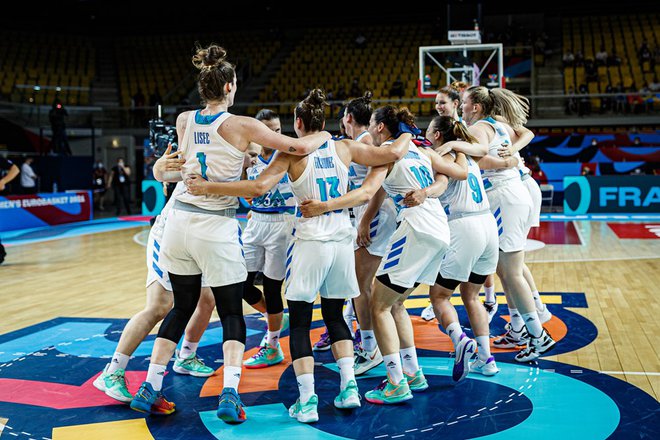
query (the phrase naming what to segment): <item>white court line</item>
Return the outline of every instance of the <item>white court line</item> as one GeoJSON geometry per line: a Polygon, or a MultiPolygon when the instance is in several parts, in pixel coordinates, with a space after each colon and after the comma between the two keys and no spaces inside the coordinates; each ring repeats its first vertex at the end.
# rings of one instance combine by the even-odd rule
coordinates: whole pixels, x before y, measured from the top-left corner
{"type": "Polygon", "coordinates": [[[580,241],[580,245],[583,246],[587,245],[586,244],[586,242],[584,239],[579,226],[575,220],[571,222],[573,225],[575,229],[577,234],[580,241]]]}
{"type": "Polygon", "coordinates": [[[660,254],[655,256],[651,256],[617,257],[595,258],[573,259],[557,259],[535,260],[528,260],[525,262],[534,264],[537,263],[570,263],[589,262],[612,261],[622,261],[656,259],[660,259],[660,254]]]}
{"type": "Polygon", "coordinates": [[[619,371],[600,371],[598,372],[602,374],[619,375],[639,375],[656,376],[660,376],[660,372],[641,372],[619,371]]]}
{"type": "Polygon", "coordinates": [[[146,247],[148,238],[149,231],[145,231],[141,231],[137,233],[133,236],[133,241],[139,245],[145,247],[146,247]],[[139,239],[141,238],[140,236],[145,234],[146,233],[147,238],[144,240],[139,239]]]}

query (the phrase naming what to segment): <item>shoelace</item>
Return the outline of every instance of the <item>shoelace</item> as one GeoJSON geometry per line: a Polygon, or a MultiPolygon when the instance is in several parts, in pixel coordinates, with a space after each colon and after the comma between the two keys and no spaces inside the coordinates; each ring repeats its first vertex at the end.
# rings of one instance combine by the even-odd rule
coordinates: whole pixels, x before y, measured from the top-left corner
{"type": "Polygon", "coordinates": [[[386,386],[388,381],[389,380],[385,379],[376,387],[376,390],[383,390],[386,386]]]}
{"type": "Polygon", "coordinates": [[[116,372],[111,374],[111,379],[113,383],[119,382],[123,377],[126,387],[128,387],[129,382],[127,378],[126,378],[124,374],[120,374],[117,370],[116,372]]]}
{"type": "Polygon", "coordinates": [[[266,355],[267,347],[266,345],[262,346],[261,346],[258,352],[254,355],[251,357],[255,358],[255,359],[266,355]]]}

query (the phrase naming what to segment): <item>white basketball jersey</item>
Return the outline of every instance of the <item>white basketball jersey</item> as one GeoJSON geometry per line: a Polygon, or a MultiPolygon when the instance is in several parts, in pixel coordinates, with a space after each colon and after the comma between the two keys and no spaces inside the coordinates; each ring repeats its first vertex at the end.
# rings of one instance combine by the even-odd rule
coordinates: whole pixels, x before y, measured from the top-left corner
{"type": "MultiPolygon", "coordinates": [[[[209,116],[201,115],[200,110],[190,113],[182,146],[183,157],[187,160],[181,169],[184,180],[190,176],[196,174],[211,182],[228,182],[240,180],[244,159],[244,153],[230,144],[218,134],[218,128],[231,114],[227,112],[222,112],[216,115],[209,116]]],[[[177,196],[178,200],[209,210],[219,210],[238,207],[238,198],[231,196],[208,195],[198,196],[186,192],[177,196]]]]}
{"type": "Polygon", "coordinates": [[[490,207],[485,191],[484,185],[482,180],[479,165],[470,156],[466,156],[468,164],[468,176],[466,180],[458,180],[450,178],[448,186],[446,190],[440,198],[443,207],[449,218],[458,217],[462,214],[484,211],[488,211],[490,207]]]}
{"type": "MultiPolygon", "coordinates": [[[[324,201],[342,196],[347,193],[348,183],[348,168],[337,155],[334,140],[329,140],[318,149],[306,157],[307,162],[306,167],[301,176],[295,181],[291,181],[291,188],[298,204],[307,199],[312,199],[324,201]]],[[[302,217],[300,213],[297,214],[293,233],[295,237],[306,240],[329,241],[338,241],[355,234],[354,229],[350,221],[348,210],[344,209],[337,211],[329,212],[317,217],[307,218],[302,217]]]]}
{"type": "Polygon", "coordinates": [[[519,163],[518,161],[517,170],[518,170],[521,177],[522,177],[527,174],[531,174],[531,170],[525,165],[523,160],[519,152],[516,152],[513,156],[518,159],[519,163]]]}
{"type": "Polygon", "coordinates": [[[395,163],[384,181],[382,186],[394,202],[398,214],[397,221],[407,220],[415,230],[433,235],[439,231],[446,229],[446,215],[438,198],[427,198],[422,205],[409,208],[402,202],[408,192],[430,186],[434,181],[434,175],[431,160],[411,142],[408,153],[401,159],[395,163]],[[444,227],[436,225],[444,221],[444,227]]]}
{"type": "MultiPolygon", "coordinates": [[[[293,195],[288,175],[285,174],[283,178],[272,188],[262,196],[252,199],[251,204],[251,210],[257,212],[295,213],[296,201],[293,195]]],[[[248,180],[255,180],[267,167],[277,153],[274,152],[268,161],[259,156],[255,165],[246,170],[248,180]]]]}
{"type": "MultiPolygon", "coordinates": [[[[512,145],[511,139],[505,127],[491,117],[486,118],[476,122],[479,123],[484,123],[493,127],[495,131],[495,134],[488,147],[488,155],[499,158],[498,149],[504,146],[512,145]]],[[[512,178],[520,177],[518,170],[514,168],[503,169],[483,170],[482,174],[485,188],[488,190],[493,186],[512,178]]]]}
{"type": "MultiPolygon", "coordinates": [[[[349,168],[349,189],[351,190],[356,189],[361,187],[366,176],[368,172],[368,167],[351,161],[349,168]]],[[[359,142],[368,134],[368,130],[358,135],[355,141],[359,142]]]]}

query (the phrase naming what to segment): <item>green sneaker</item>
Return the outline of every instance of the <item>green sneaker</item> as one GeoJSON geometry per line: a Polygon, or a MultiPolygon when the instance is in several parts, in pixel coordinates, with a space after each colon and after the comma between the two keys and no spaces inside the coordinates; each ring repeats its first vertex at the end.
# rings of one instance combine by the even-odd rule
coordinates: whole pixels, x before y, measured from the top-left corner
{"type": "Polygon", "coordinates": [[[302,423],[311,423],[319,421],[318,410],[318,396],[315,394],[313,394],[308,401],[304,404],[300,402],[300,398],[298,398],[294,405],[289,408],[289,413],[290,417],[295,418],[302,423]]]}
{"type": "Polygon", "coordinates": [[[195,377],[208,377],[214,374],[214,369],[205,365],[201,359],[194,353],[187,358],[180,358],[178,350],[176,353],[176,360],[174,364],[173,369],[176,373],[194,376],[195,377]]]}
{"type": "Polygon", "coordinates": [[[342,409],[349,409],[356,408],[361,406],[360,399],[359,391],[355,381],[350,379],[345,389],[340,392],[338,396],[334,400],[334,407],[342,409]]]}
{"type": "Polygon", "coordinates": [[[373,390],[367,392],[365,395],[366,400],[372,403],[379,404],[394,404],[406,401],[413,398],[409,385],[405,377],[397,384],[392,383],[389,377],[381,383],[378,387],[373,390]]]}
{"type": "MultiPolygon", "coordinates": [[[[281,329],[280,332],[283,332],[289,328],[289,314],[285,312],[283,314],[281,329]]],[[[267,331],[266,331],[263,336],[259,346],[262,347],[266,344],[267,340],[267,331]]]]}
{"type": "Polygon", "coordinates": [[[425,377],[423,373],[421,368],[413,375],[409,375],[404,372],[405,379],[406,379],[408,384],[411,391],[424,391],[429,387],[428,382],[425,377]]]}
{"type": "Polygon", "coordinates": [[[110,364],[107,364],[102,373],[94,380],[93,385],[98,389],[110,397],[118,401],[125,403],[130,403],[134,396],[128,391],[126,382],[124,369],[119,369],[112,373],[107,373],[110,364]]]}
{"type": "Polygon", "coordinates": [[[284,354],[278,341],[276,348],[267,343],[261,347],[259,351],[251,357],[243,362],[243,364],[246,368],[251,369],[265,368],[271,366],[281,363],[284,359],[284,354]]]}

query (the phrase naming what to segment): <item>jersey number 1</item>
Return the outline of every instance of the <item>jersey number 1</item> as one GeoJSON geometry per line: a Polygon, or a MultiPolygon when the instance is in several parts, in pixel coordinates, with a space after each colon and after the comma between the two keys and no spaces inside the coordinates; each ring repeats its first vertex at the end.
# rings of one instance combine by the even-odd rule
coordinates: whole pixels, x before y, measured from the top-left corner
{"type": "Polygon", "coordinates": [[[202,177],[206,180],[208,180],[207,177],[206,172],[207,170],[206,157],[205,153],[201,152],[197,152],[196,156],[200,164],[201,168],[201,173],[202,177]]]}

